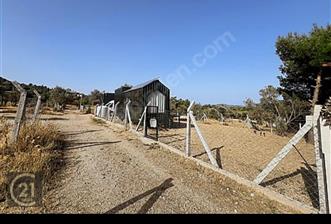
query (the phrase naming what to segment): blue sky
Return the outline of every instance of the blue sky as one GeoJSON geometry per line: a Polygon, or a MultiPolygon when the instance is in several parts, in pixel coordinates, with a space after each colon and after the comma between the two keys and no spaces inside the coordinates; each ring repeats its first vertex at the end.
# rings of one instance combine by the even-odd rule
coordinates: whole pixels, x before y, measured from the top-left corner
{"type": "Polygon", "coordinates": [[[53,87],[57,85],[87,93],[95,89],[111,91],[125,83],[136,84],[158,77],[171,88],[171,94],[203,103],[217,103],[240,104],[248,97],[258,100],[258,90],[269,84],[278,86],[279,67],[281,63],[275,53],[275,42],[278,36],[293,32],[305,33],[310,31],[313,24],[324,26],[331,22],[331,11],[330,0],[272,0],[266,1],[256,0],[106,0],[1,0],[1,35],[2,39],[1,56],[1,76],[21,82],[41,84],[53,87]],[[214,41],[221,37],[228,37],[221,47],[217,49],[214,41]],[[196,64],[197,59],[204,64],[196,64]]]}

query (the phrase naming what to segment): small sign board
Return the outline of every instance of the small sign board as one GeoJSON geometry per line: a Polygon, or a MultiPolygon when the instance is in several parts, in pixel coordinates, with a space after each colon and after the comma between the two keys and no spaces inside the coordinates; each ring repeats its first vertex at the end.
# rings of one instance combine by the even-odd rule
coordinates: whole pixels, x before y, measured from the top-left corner
{"type": "Polygon", "coordinates": [[[157,120],[155,118],[151,118],[150,121],[150,127],[153,128],[157,128],[157,120]]]}

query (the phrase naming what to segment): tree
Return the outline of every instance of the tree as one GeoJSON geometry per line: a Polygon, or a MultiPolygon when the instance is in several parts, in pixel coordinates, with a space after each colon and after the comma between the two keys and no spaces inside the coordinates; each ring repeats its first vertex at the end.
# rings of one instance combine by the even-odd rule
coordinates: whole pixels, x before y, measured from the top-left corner
{"type": "Polygon", "coordinates": [[[251,110],[255,108],[256,106],[256,104],[252,99],[248,98],[244,101],[244,106],[247,110],[251,110]]]}
{"type": "Polygon", "coordinates": [[[309,110],[309,102],[301,99],[295,95],[291,96],[285,93],[284,92],[282,97],[280,93],[276,88],[272,86],[268,86],[260,91],[260,95],[261,97],[259,106],[260,106],[262,110],[260,115],[265,116],[264,120],[276,123],[276,128],[281,135],[287,132],[289,127],[294,125],[298,126],[296,121],[299,119],[303,119],[303,116],[306,115],[309,110]]]}
{"type": "Polygon", "coordinates": [[[284,37],[279,37],[276,44],[276,52],[279,56],[282,62],[280,69],[282,76],[277,77],[280,79],[281,92],[291,96],[295,95],[301,99],[307,101],[312,98],[316,77],[321,73],[321,65],[331,61],[331,25],[329,25],[324,28],[315,25],[310,33],[301,35],[296,33],[291,33],[284,37]]]}
{"type": "Polygon", "coordinates": [[[15,104],[18,102],[19,98],[19,94],[11,82],[1,77],[0,78],[0,101],[1,105],[6,105],[7,103],[8,102],[12,102],[10,103],[15,104]]]}
{"type": "MultiPolygon", "coordinates": [[[[29,103],[36,104],[36,95],[34,94],[34,90],[38,91],[42,98],[42,102],[48,105],[53,105],[58,104],[55,106],[61,106],[59,105],[65,106],[66,104],[79,105],[80,94],[70,89],[64,89],[60,87],[57,87],[53,89],[48,88],[47,86],[39,85],[31,84],[33,83],[27,84],[21,83],[21,85],[27,92],[27,98],[29,103]]],[[[4,105],[8,102],[11,102],[13,104],[17,104],[19,100],[20,94],[12,84],[12,82],[4,78],[0,77],[0,105],[4,105]]]]}
{"type": "Polygon", "coordinates": [[[177,97],[171,97],[170,104],[171,108],[171,112],[175,113],[179,112],[178,113],[182,115],[186,114],[188,108],[190,104],[190,101],[186,99],[186,100],[181,99],[177,99],[177,97]]]}
{"type": "Polygon", "coordinates": [[[67,94],[66,90],[58,86],[51,90],[50,91],[50,101],[51,101],[53,105],[59,104],[60,105],[65,106],[67,98],[67,94]]]}
{"type": "Polygon", "coordinates": [[[280,107],[281,107],[280,102],[281,104],[280,98],[280,94],[276,88],[270,85],[263,89],[259,92],[261,97],[260,100],[260,104],[262,108],[271,113],[276,115],[277,116],[281,116],[280,107]]]}
{"type": "Polygon", "coordinates": [[[89,104],[89,98],[85,96],[83,96],[80,102],[82,104],[80,105],[85,105],[85,106],[89,104]]]}
{"type": "Polygon", "coordinates": [[[98,90],[97,91],[96,89],[92,91],[90,95],[90,100],[91,104],[102,104],[103,102],[103,93],[98,90]]]}
{"type": "MultiPolygon", "coordinates": [[[[273,113],[269,111],[264,109],[262,106],[261,101],[265,101],[260,99],[260,103],[256,103],[251,99],[249,98],[244,101],[244,107],[246,111],[246,113],[242,113],[245,115],[245,119],[247,115],[252,119],[256,121],[257,121],[257,123],[261,125],[265,122],[272,123],[274,120],[274,115],[273,113]]],[[[263,94],[265,91],[266,90],[263,90],[263,94]]],[[[263,103],[266,104],[266,102],[263,103]]],[[[261,90],[260,93],[261,95],[261,90]]]]}

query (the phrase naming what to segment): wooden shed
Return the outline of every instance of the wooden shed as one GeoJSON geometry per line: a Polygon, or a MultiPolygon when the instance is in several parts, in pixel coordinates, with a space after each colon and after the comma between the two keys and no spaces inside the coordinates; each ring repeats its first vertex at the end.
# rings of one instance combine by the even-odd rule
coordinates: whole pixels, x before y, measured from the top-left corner
{"type": "Polygon", "coordinates": [[[115,103],[120,102],[118,109],[119,114],[123,115],[125,102],[131,99],[131,118],[134,123],[138,123],[140,117],[146,105],[150,102],[150,106],[158,106],[159,120],[160,125],[166,127],[170,127],[170,90],[162,83],[158,79],[154,79],[138,85],[131,87],[127,85],[115,90],[115,103]]]}

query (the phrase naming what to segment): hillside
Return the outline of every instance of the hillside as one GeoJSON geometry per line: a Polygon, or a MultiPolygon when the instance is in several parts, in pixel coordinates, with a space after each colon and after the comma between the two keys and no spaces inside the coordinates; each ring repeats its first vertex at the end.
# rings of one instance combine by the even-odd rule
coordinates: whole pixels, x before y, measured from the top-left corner
{"type": "MultiPolygon", "coordinates": [[[[64,89],[60,87],[50,88],[46,86],[42,85],[37,85],[30,83],[31,84],[20,83],[22,87],[26,90],[27,90],[27,98],[30,100],[34,98],[35,98],[35,93],[34,95],[33,90],[37,90],[40,94],[42,97],[42,101],[46,103],[52,103],[52,98],[51,94],[52,90],[56,89],[61,91],[66,99],[66,103],[69,104],[77,104],[77,103],[79,99],[79,95],[82,93],[79,93],[70,89],[64,89]]],[[[0,105],[6,105],[7,103],[11,103],[15,104],[18,102],[19,98],[19,94],[15,88],[10,81],[2,77],[0,77],[0,105]]]]}

